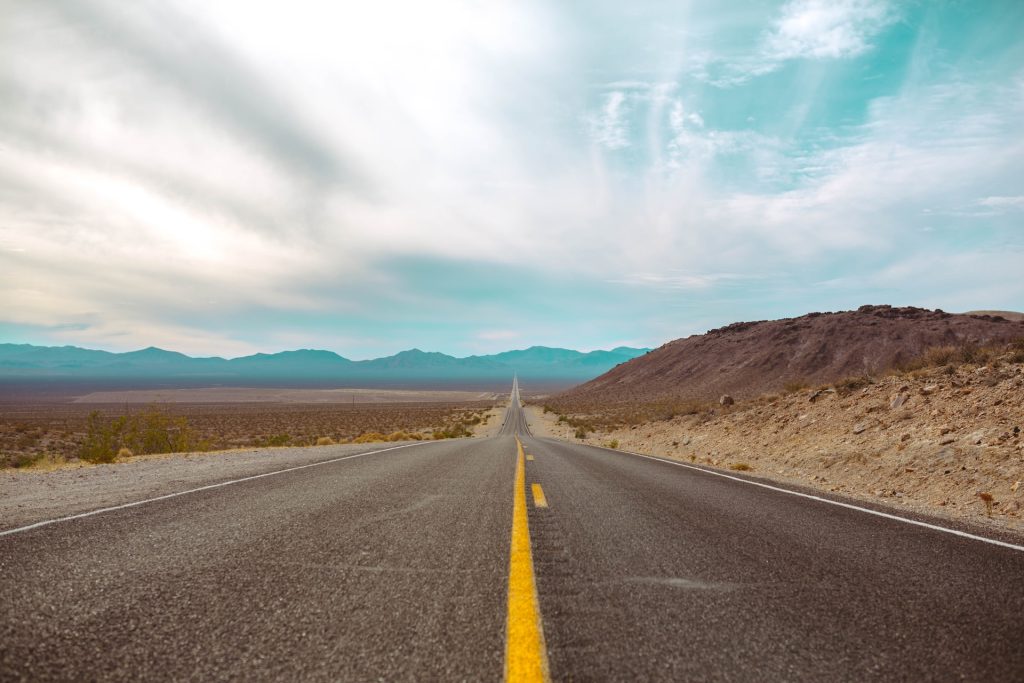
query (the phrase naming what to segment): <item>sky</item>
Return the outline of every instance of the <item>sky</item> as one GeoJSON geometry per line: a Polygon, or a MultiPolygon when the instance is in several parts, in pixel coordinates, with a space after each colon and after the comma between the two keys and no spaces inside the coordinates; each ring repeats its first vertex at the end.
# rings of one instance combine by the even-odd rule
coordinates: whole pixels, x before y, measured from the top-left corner
{"type": "Polygon", "coordinates": [[[731,323],[887,303],[949,310],[1024,308],[1024,2],[796,0],[786,2],[536,1],[335,2],[0,0],[0,341],[128,350],[154,345],[196,355],[233,356],[298,348],[326,348],[358,360],[414,347],[465,356],[539,344],[581,349],[650,346],[731,323]]]}

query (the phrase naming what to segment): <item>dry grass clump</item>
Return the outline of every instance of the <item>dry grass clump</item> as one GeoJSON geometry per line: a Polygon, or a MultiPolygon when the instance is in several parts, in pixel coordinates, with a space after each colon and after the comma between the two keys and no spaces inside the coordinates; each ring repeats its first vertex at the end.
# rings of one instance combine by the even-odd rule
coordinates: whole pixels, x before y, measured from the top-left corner
{"type": "Polygon", "coordinates": [[[366,432],[353,439],[353,443],[358,444],[381,442],[385,442],[388,441],[388,437],[378,432],[366,432]]]}
{"type": "Polygon", "coordinates": [[[462,422],[457,422],[440,429],[436,430],[431,434],[435,440],[467,437],[472,435],[472,431],[462,422]]]}
{"type": "Polygon", "coordinates": [[[915,371],[939,367],[955,368],[964,365],[997,365],[1001,362],[1024,363],[1024,339],[1019,339],[1008,344],[983,346],[972,343],[932,347],[925,350],[920,356],[898,366],[896,370],[903,373],[911,373],[915,371]]]}
{"type": "Polygon", "coordinates": [[[784,392],[789,394],[801,392],[810,388],[810,384],[803,380],[792,380],[785,383],[783,387],[784,392]]]}
{"type": "Polygon", "coordinates": [[[875,384],[876,380],[872,377],[865,375],[846,377],[835,382],[832,386],[840,396],[846,396],[856,391],[875,384]]]}
{"type": "Polygon", "coordinates": [[[748,463],[740,462],[729,464],[729,469],[737,471],[751,471],[753,468],[748,463]]]}
{"type": "Polygon", "coordinates": [[[35,466],[46,457],[46,453],[14,453],[7,455],[4,459],[4,466],[8,468],[24,469],[31,468],[35,466]]]}
{"type": "Polygon", "coordinates": [[[336,444],[335,440],[331,437],[327,436],[322,436],[317,439],[316,444],[318,446],[323,446],[334,445],[336,444]]]}

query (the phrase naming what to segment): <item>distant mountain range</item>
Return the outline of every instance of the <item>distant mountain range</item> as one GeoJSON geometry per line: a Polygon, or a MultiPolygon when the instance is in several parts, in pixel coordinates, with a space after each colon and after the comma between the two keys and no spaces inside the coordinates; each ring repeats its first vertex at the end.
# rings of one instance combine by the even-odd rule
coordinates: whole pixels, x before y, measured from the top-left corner
{"type": "Polygon", "coordinates": [[[194,382],[205,381],[223,384],[237,381],[247,383],[266,381],[278,384],[289,381],[398,383],[402,382],[511,380],[513,373],[524,379],[577,382],[592,379],[620,364],[646,353],[649,349],[622,347],[585,353],[573,350],[538,346],[490,355],[457,358],[446,354],[413,349],[373,360],[353,361],[330,351],[306,349],[228,359],[217,357],[197,358],[153,347],[125,353],[115,353],[69,346],[48,347],[25,344],[0,344],[0,379],[28,380],[37,379],[170,380],[194,382]]]}

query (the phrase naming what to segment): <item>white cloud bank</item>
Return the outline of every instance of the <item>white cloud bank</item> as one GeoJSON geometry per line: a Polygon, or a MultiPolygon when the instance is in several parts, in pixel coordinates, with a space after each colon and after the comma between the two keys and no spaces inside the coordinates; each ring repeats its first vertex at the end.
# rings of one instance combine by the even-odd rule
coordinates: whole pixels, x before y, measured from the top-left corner
{"type": "MultiPolygon", "coordinates": [[[[273,333],[239,335],[234,314],[309,315],[340,319],[374,315],[383,305],[421,307],[425,292],[400,290],[401,276],[386,265],[407,258],[502,266],[642,290],[706,292],[770,273],[812,271],[855,254],[879,258],[915,248],[923,215],[971,205],[1007,214],[1021,205],[1009,178],[1024,177],[1019,121],[1024,120],[1024,82],[928,84],[909,82],[900,94],[875,101],[865,122],[852,127],[845,142],[804,149],[785,136],[720,125],[671,80],[595,77],[578,50],[577,21],[542,2],[363,3],[97,2],[21,4],[0,27],[0,285],[3,323],[46,330],[46,338],[122,349],[156,343],[199,354],[266,350],[273,333]],[[743,186],[722,165],[731,160],[750,178],[743,186]],[[594,81],[609,83],[594,99],[594,81]]],[[[886,2],[810,0],[785,4],[763,30],[748,59],[728,61],[732,87],[792,60],[847,60],[866,53],[895,15],[886,2]]],[[[1019,243],[992,253],[973,290],[993,289],[1019,256],[1019,243]]],[[[507,342],[505,322],[474,320],[481,341],[507,342]]],[[[898,290],[898,269],[886,271],[877,281],[898,290]]],[[[1024,295],[1019,282],[1008,284],[1011,296],[1024,295]]],[[[600,300],[577,308],[598,310],[600,300]]]]}

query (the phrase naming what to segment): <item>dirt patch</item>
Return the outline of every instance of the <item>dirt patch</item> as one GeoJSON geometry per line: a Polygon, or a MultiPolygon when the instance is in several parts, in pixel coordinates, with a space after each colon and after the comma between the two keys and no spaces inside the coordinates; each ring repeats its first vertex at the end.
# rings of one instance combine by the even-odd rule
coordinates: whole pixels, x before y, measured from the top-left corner
{"type": "Polygon", "coordinates": [[[723,405],[717,402],[690,413],[625,425],[620,415],[545,413],[540,405],[529,406],[528,415],[535,434],[658,455],[728,469],[748,469],[756,475],[938,515],[1024,532],[1024,364],[1003,362],[990,366],[963,365],[929,369],[764,397],[723,405]]]}

